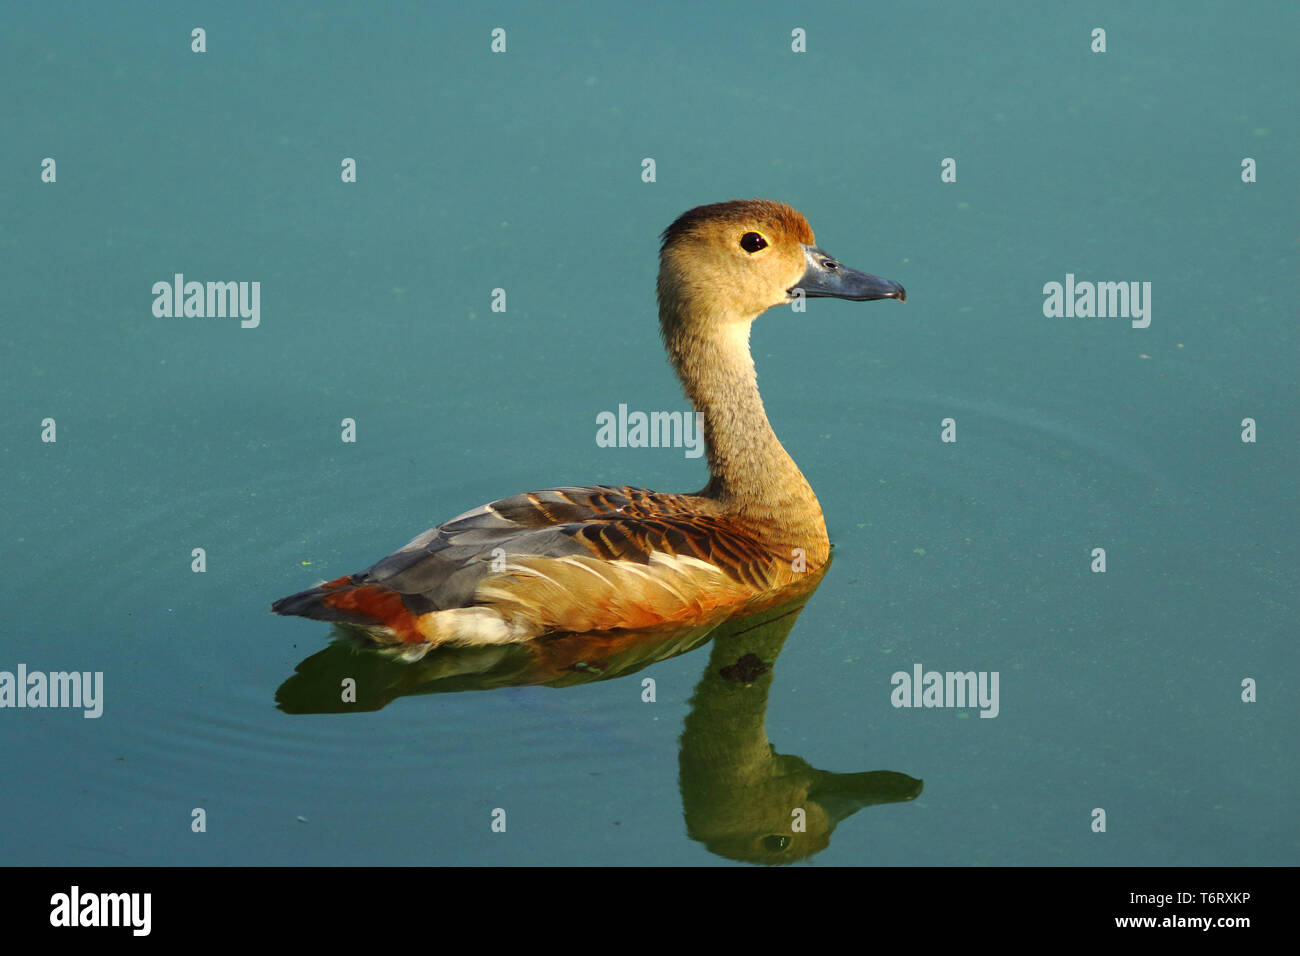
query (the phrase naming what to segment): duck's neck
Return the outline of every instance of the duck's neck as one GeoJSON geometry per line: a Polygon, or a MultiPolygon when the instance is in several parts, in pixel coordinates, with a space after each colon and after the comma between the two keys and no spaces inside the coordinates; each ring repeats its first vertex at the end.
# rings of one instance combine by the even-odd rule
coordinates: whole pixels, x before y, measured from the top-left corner
{"type": "Polygon", "coordinates": [[[703,415],[704,432],[711,479],[701,495],[717,500],[724,510],[742,519],[775,542],[803,548],[810,559],[820,564],[829,552],[821,508],[809,484],[776,436],[765,414],[749,345],[750,316],[715,315],[704,321],[681,322],[672,314],[664,316],[665,342],[672,363],[694,408],[703,415]]]}

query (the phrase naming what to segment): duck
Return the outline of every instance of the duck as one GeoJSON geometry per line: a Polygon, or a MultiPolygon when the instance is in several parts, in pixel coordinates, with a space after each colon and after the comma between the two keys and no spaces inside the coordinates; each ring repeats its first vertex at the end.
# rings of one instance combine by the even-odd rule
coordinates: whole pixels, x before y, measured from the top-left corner
{"type": "Polygon", "coordinates": [[[819,247],[807,219],[791,206],[773,200],[747,199],[700,205],[681,214],[661,235],[657,295],[662,342],[689,401],[702,418],[709,479],[696,493],[663,493],[632,486],[573,486],[534,491],[490,502],[426,531],[367,569],[274,601],[271,611],[339,624],[360,631],[373,644],[415,659],[436,646],[523,643],[553,634],[640,630],[736,611],[786,591],[829,562],[830,544],[822,509],[809,483],[777,437],[764,410],[749,343],[751,324],[762,312],[806,298],[830,297],[854,301],[907,298],[898,282],[849,268],[819,247]]]}

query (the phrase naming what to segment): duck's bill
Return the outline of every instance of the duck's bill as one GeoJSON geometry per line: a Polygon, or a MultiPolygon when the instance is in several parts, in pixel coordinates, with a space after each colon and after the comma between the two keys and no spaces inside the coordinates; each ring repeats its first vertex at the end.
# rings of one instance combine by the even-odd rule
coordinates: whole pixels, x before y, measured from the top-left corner
{"type": "Polygon", "coordinates": [[[857,301],[863,301],[893,298],[903,302],[906,298],[905,289],[898,283],[846,267],[818,247],[805,246],[807,268],[801,281],[788,292],[793,297],[801,290],[806,297],[833,297],[857,301]]]}

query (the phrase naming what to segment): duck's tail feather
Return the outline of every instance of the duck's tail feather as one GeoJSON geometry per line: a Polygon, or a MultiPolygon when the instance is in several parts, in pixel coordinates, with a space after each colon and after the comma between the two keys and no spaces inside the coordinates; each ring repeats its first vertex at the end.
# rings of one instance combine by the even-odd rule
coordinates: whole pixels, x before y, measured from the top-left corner
{"type": "Polygon", "coordinates": [[[422,641],[416,617],[406,606],[400,593],[377,584],[357,584],[350,574],[275,601],[270,607],[274,613],[362,627],[374,632],[374,637],[384,636],[404,642],[422,641]]]}
{"type": "Polygon", "coordinates": [[[484,607],[466,607],[415,613],[407,604],[402,593],[375,583],[358,583],[356,576],[345,576],[273,602],[271,610],[277,614],[298,616],[360,628],[376,643],[383,646],[421,647],[420,655],[430,647],[445,643],[477,645],[515,643],[535,636],[542,630],[529,620],[508,619],[495,609],[484,607]]]}

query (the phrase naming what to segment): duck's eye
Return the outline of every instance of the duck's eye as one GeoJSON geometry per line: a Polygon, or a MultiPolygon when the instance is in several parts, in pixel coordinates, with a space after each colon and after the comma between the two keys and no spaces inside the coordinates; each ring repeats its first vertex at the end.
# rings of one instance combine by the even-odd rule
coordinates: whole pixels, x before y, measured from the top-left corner
{"type": "Polygon", "coordinates": [[[755,232],[748,232],[741,237],[740,242],[740,247],[747,252],[752,254],[768,246],[768,244],[762,235],[755,232]]]}

